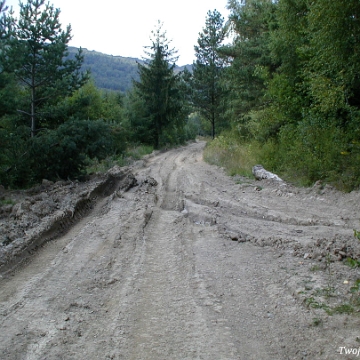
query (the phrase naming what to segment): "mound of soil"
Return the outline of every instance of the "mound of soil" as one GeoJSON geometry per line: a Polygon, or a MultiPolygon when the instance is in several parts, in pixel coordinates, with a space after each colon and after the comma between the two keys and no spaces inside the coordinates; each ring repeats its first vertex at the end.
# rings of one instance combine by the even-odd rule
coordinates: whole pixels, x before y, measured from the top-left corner
{"type": "Polygon", "coordinates": [[[2,188],[0,194],[0,199],[3,203],[0,207],[0,271],[16,265],[45,243],[61,235],[91,210],[96,202],[117,190],[126,190],[136,185],[136,180],[128,168],[114,167],[105,174],[93,176],[91,180],[84,182],[74,181],[59,181],[54,183],[44,179],[42,184],[27,190],[19,191],[6,191],[2,188]]]}

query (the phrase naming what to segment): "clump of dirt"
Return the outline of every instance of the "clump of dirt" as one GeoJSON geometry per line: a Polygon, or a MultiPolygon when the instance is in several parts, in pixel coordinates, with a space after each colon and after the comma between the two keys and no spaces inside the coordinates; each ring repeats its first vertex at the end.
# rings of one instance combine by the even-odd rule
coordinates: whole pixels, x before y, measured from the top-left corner
{"type": "Polygon", "coordinates": [[[115,166],[106,173],[96,175],[86,182],[72,181],[62,181],[52,182],[44,179],[40,185],[27,190],[7,191],[2,187],[0,191],[0,270],[18,263],[44,243],[55,238],[63,233],[90,210],[98,200],[118,190],[127,190],[136,184],[136,180],[128,168],[122,168],[115,166]]]}

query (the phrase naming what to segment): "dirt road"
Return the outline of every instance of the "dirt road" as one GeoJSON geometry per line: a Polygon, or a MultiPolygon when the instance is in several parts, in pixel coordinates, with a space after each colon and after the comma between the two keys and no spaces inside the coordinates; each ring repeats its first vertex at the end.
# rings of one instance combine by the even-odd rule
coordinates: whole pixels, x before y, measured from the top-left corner
{"type": "Polygon", "coordinates": [[[354,256],[359,250],[351,229],[359,227],[359,193],[341,194],[329,188],[298,189],[274,183],[229,178],[220,169],[204,163],[202,157],[203,143],[199,142],[151,157],[132,168],[139,184],[128,191],[116,191],[98,202],[95,208],[63,236],[46,244],[29,261],[14,272],[4,274],[0,282],[0,358],[13,360],[66,359],[182,360],[189,359],[219,360],[280,359],[353,359],[356,355],[344,353],[349,349],[359,348],[359,315],[339,313],[328,315],[322,301],[331,307],[352,301],[350,288],[360,276],[358,269],[351,269],[336,260],[345,252],[354,256]]]}

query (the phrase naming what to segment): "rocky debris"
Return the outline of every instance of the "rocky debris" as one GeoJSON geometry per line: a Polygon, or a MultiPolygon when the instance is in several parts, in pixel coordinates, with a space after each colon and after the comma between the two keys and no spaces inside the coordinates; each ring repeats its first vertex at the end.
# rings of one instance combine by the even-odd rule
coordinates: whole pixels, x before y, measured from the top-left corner
{"type": "Polygon", "coordinates": [[[255,165],[252,170],[252,172],[256,180],[270,179],[273,180],[283,182],[283,180],[278,176],[277,175],[266,170],[264,168],[262,165],[255,165]]]}
{"type": "Polygon", "coordinates": [[[143,182],[146,184],[149,184],[151,186],[157,186],[158,184],[158,183],[153,177],[149,176],[147,176],[143,182]]]}
{"type": "Polygon", "coordinates": [[[55,183],[46,179],[43,179],[42,181],[42,185],[46,187],[49,187],[53,185],[55,183]]]}
{"type": "Polygon", "coordinates": [[[121,185],[121,190],[126,192],[137,185],[138,185],[137,178],[136,180],[135,176],[131,173],[127,175],[121,185]]]}
{"type": "Polygon", "coordinates": [[[305,245],[293,240],[274,237],[275,236],[263,237],[255,236],[241,232],[232,230],[225,228],[221,231],[221,225],[218,230],[224,234],[225,238],[241,243],[248,242],[261,247],[267,246],[281,250],[289,251],[293,256],[311,260],[315,260],[319,262],[329,262],[342,261],[348,258],[355,259],[360,259],[360,242],[356,239],[350,236],[346,237],[336,235],[333,239],[324,238],[315,240],[309,244],[305,245]]]}

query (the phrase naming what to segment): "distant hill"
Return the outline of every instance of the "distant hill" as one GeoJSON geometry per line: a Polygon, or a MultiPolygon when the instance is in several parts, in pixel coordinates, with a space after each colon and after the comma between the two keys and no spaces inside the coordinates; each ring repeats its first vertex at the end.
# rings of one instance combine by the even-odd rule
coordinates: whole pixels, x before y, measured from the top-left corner
{"type": "MultiPolygon", "coordinates": [[[[103,89],[119,91],[125,92],[132,87],[132,79],[139,80],[138,69],[137,63],[143,63],[141,59],[126,57],[109,55],[94,51],[90,51],[83,48],[84,60],[82,70],[90,69],[93,78],[97,87],[103,89]]],[[[69,47],[69,52],[71,58],[79,49],[74,47],[69,47]]],[[[180,67],[176,67],[175,71],[180,71],[184,70],[185,66],[180,67]]],[[[185,65],[191,72],[192,65],[185,65]]]]}

